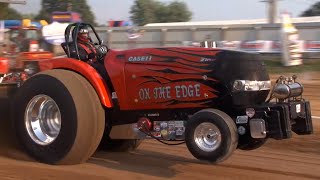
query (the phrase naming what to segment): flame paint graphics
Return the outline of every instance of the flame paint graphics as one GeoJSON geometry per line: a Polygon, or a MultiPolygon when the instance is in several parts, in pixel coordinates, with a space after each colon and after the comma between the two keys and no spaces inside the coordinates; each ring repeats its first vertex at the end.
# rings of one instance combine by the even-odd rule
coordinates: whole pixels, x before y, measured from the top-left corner
{"type": "Polygon", "coordinates": [[[134,71],[139,75],[135,83],[140,94],[138,98],[142,104],[148,104],[165,105],[165,107],[203,107],[208,105],[211,101],[217,97],[217,92],[214,87],[217,82],[214,78],[210,77],[213,70],[212,66],[215,60],[215,57],[219,50],[194,48],[157,48],[147,53],[147,55],[152,56],[152,62],[148,62],[146,66],[141,66],[134,71]],[[143,97],[146,93],[149,97],[143,97]],[[200,61],[204,59],[208,61],[200,61]],[[141,92],[142,88],[145,92],[141,92]]]}
{"type": "Polygon", "coordinates": [[[211,71],[208,67],[211,63],[211,62],[215,60],[214,57],[221,51],[212,49],[211,50],[196,48],[156,48],[152,51],[147,53],[147,55],[152,56],[152,62],[150,63],[154,63],[158,65],[164,65],[168,66],[168,65],[172,66],[177,67],[195,70],[195,71],[200,72],[207,73],[211,71]],[[211,60],[209,61],[200,61],[203,59],[211,60]]]}

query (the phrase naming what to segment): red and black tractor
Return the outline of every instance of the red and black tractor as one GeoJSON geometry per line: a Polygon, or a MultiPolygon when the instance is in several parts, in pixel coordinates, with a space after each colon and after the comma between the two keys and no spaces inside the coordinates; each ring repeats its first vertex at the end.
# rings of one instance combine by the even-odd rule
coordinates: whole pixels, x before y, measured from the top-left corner
{"type": "Polygon", "coordinates": [[[136,149],[143,140],[153,138],[165,144],[180,144],[184,143],[193,156],[201,160],[217,163],[226,160],[236,149],[249,150],[259,148],[270,138],[280,140],[292,137],[292,133],[303,135],[313,133],[310,105],[309,101],[302,98],[303,86],[297,82],[297,77],[280,77],[273,87],[263,61],[258,54],[220,49],[196,47],[160,47],[123,50],[115,50],[106,48],[94,29],[90,24],[76,23],[68,26],[65,35],[67,41],[61,45],[65,50],[68,57],[38,61],[31,70],[27,69],[30,75],[26,80],[20,84],[13,97],[13,127],[22,146],[30,156],[41,162],[52,164],[76,164],[86,161],[97,149],[109,151],[128,151],[136,149]],[[77,35],[82,25],[88,25],[95,36],[98,56],[97,61],[87,62],[80,60],[80,48],[77,44],[77,35]]]}

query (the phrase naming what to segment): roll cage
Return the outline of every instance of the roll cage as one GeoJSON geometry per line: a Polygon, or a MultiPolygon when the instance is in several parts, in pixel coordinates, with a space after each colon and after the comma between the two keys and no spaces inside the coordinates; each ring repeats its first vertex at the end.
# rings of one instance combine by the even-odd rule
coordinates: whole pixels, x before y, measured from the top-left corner
{"type": "MultiPolygon", "coordinates": [[[[66,53],[69,58],[73,58],[71,56],[71,47],[74,47],[76,54],[79,60],[80,60],[79,50],[77,40],[77,36],[79,32],[80,28],[80,27],[85,26],[89,27],[95,35],[97,40],[98,40],[98,44],[94,44],[97,45],[102,45],[103,43],[103,42],[100,38],[92,25],[88,23],[75,23],[68,25],[65,31],[65,35],[64,33],[65,38],[65,42],[61,44],[62,47],[66,53]],[[71,39],[70,37],[71,34],[71,39]]],[[[90,41],[92,42],[92,40],[90,37],[90,41]]]]}

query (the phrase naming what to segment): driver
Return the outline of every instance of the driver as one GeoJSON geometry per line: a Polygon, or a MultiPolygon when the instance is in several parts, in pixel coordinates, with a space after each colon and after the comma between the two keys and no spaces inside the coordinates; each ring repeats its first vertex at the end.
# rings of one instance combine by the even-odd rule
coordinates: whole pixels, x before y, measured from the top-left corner
{"type": "Polygon", "coordinates": [[[92,41],[89,35],[89,31],[86,27],[82,27],[77,35],[77,40],[80,58],[82,61],[89,62],[96,62],[97,58],[96,57],[96,52],[97,54],[96,48],[92,42],[92,41]]]}
{"type": "Polygon", "coordinates": [[[81,26],[77,35],[77,43],[79,51],[79,55],[81,60],[86,62],[90,62],[93,63],[98,61],[99,62],[103,62],[103,59],[107,52],[107,48],[103,45],[101,45],[97,47],[95,45],[90,37],[88,28],[85,26],[82,27],[81,26]]]}

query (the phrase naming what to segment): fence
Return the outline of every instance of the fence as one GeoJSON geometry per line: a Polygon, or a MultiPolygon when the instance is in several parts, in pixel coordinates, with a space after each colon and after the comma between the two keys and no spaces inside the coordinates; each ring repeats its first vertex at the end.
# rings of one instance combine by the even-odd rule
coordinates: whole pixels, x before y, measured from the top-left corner
{"type": "MultiPolygon", "coordinates": [[[[261,46],[261,42],[272,48],[271,51],[279,52],[279,42],[281,39],[281,32],[280,34],[281,23],[276,24],[247,24],[225,25],[201,25],[179,26],[164,26],[160,27],[156,26],[150,26],[136,27],[144,33],[139,38],[131,39],[129,38],[130,34],[127,27],[117,27],[113,28],[101,27],[97,27],[96,29],[101,37],[111,48],[122,49],[146,47],[169,46],[194,45],[191,43],[207,40],[212,41],[216,41],[218,46],[222,46],[226,48],[234,48],[242,45],[244,47],[251,47],[253,51],[263,51],[263,49],[256,48],[261,46]]],[[[301,41],[301,48],[307,52],[320,52],[320,22],[308,22],[304,23],[296,23],[295,25],[299,32],[299,36],[301,41]]]]}

